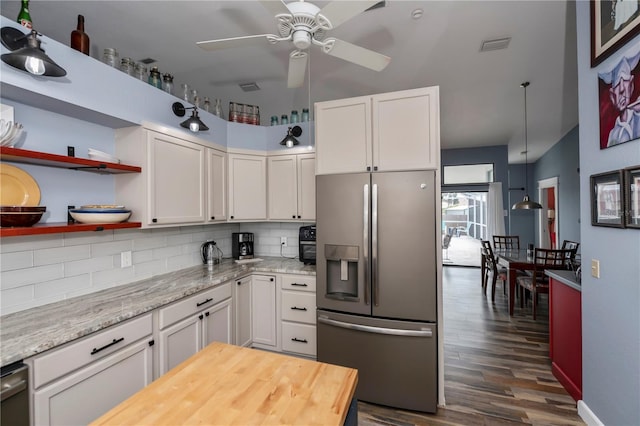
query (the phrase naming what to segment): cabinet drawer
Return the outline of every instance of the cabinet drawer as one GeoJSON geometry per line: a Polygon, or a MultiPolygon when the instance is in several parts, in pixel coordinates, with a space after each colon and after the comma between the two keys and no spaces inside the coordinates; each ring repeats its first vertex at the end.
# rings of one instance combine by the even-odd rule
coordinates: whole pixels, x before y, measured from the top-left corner
{"type": "Polygon", "coordinates": [[[310,324],[315,324],[316,320],[316,314],[315,310],[316,306],[315,301],[315,294],[306,292],[304,293],[300,292],[282,291],[281,315],[282,320],[302,322],[310,324]]]}
{"type": "Polygon", "coordinates": [[[282,347],[283,351],[298,353],[311,356],[316,356],[316,327],[312,325],[298,324],[283,322],[282,325],[282,347]]]}
{"type": "Polygon", "coordinates": [[[296,275],[282,275],[282,290],[293,290],[315,292],[316,288],[316,276],[296,275]]]}
{"type": "Polygon", "coordinates": [[[79,341],[34,358],[34,387],[37,388],[68,373],[121,349],[132,343],[152,334],[152,314],[146,315],[106,329],[79,341]]]}
{"type": "Polygon", "coordinates": [[[165,308],[159,309],[159,328],[162,329],[176,322],[207,308],[211,307],[217,303],[231,297],[231,283],[226,283],[216,287],[196,294],[179,301],[165,308]]]}

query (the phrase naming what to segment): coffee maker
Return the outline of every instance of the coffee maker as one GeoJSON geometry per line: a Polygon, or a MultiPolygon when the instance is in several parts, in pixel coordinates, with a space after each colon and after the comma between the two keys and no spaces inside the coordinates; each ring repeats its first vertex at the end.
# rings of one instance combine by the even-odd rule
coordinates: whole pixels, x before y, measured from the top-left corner
{"type": "Polygon", "coordinates": [[[232,255],[234,259],[252,259],[254,252],[254,234],[246,232],[242,232],[238,233],[232,233],[232,255]]]}

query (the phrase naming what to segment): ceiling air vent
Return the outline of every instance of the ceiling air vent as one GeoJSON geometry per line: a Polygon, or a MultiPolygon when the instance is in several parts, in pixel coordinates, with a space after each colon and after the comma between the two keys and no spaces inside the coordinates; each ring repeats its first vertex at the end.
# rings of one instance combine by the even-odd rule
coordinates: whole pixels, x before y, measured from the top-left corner
{"type": "Polygon", "coordinates": [[[483,41],[481,47],[480,51],[483,52],[497,50],[506,49],[509,45],[511,38],[507,37],[503,38],[483,41]]]}
{"type": "Polygon", "coordinates": [[[138,61],[144,64],[149,65],[149,64],[157,62],[155,59],[151,58],[145,58],[138,61]]]}
{"type": "Polygon", "coordinates": [[[245,83],[239,84],[240,88],[245,92],[257,91],[261,89],[260,88],[255,82],[251,82],[249,83],[245,83]]]}

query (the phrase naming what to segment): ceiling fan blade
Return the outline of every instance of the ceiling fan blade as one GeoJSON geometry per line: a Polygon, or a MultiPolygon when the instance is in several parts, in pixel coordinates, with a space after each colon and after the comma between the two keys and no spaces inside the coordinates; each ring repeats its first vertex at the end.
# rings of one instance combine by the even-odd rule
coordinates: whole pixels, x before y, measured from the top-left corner
{"type": "Polygon", "coordinates": [[[288,75],[288,88],[295,88],[300,87],[303,85],[305,77],[307,64],[307,54],[305,51],[295,50],[290,55],[288,75]]]}
{"type": "Polygon", "coordinates": [[[196,43],[202,49],[210,51],[230,48],[260,45],[268,42],[268,37],[277,37],[271,34],[260,34],[262,35],[257,35],[237,37],[205,41],[201,41],[196,43]]]}
{"type": "Polygon", "coordinates": [[[335,0],[330,3],[320,10],[319,14],[328,20],[331,28],[335,28],[350,19],[356,16],[372,6],[380,2],[380,0],[352,1],[345,1],[335,0]]]}
{"type": "Polygon", "coordinates": [[[330,39],[324,40],[323,52],[328,54],[356,64],[376,71],[382,71],[389,63],[391,59],[390,57],[356,45],[337,39],[330,39]]]}
{"type": "Polygon", "coordinates": [[[291,14],[285,3],[281,0],[260,0],[260,3],[274,16],[281,14],[291,14]]]}

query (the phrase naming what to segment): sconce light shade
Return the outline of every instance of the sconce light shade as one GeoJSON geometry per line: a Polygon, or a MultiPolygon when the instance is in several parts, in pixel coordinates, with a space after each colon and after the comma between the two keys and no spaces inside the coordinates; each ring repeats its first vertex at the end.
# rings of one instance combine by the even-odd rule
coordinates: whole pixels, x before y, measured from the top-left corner
{"type": "Polygon", "coordinates": [[[302,130],[300,126],[288,127],[287,134],[284,139],[280,142],[280,145],[284,145],[288,148],[291,148],[296,145],[299,145],[299,141],[295,138],[302,134],[302,130]]]}
{"type": "Polygon", "coordinates": [[[37,32],[33,29],[30,34],[25,34],[18,30],[12,27],[3,27],[0,31],[0,35],[2,43],[6,48],[13,52],[1,55],[2,61],[15,68],[26,71],[35,75],[42,75],[56,77],[61,77],[66,75],[66,71],[47,56],[40,46],[41,42],[37,37],[37,32]]]}
{"type": "Polygon", "coordinates": [[[180,126],[186,128],[195,133],[201,131],[205,131],[210,130],[208,126],[200,120],[197,110],[197,107],[185,107],[179,102],[174,102],[172,105],[172,109],[175,115],[181,117],[185,115],[187,109],[193,109],[191,117],[180,124],[180,126]]]}

